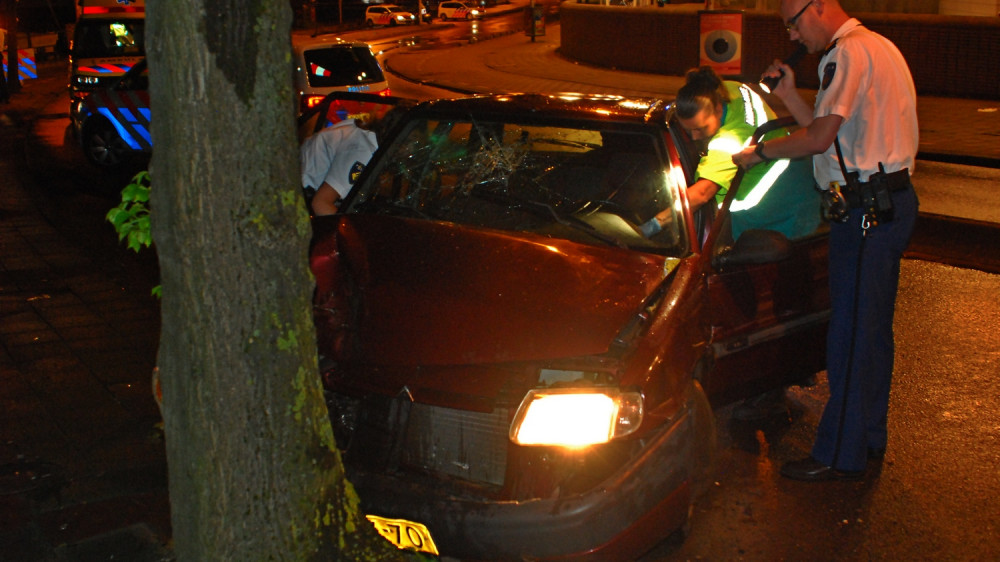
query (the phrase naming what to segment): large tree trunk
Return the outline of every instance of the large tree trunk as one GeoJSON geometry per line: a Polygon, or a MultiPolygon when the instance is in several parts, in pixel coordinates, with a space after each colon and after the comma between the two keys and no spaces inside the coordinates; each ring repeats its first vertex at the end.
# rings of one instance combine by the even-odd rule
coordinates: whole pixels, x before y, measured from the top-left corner
{"type": "Polygon", "coordinates": [[[336,451],[319,380],[310,298],[313,283],[306,264],[310,225],[300,192],[290,61],[290,7],[286,0],[169,0],[148,3],[147,42],[155,153],[152,165],[152,234],[157,247],[162,278],[162,332],[158,359],[165,427],[175,552],[180,561],[251,560],[375,559],[399,554],[363,520],[336,451]]]}

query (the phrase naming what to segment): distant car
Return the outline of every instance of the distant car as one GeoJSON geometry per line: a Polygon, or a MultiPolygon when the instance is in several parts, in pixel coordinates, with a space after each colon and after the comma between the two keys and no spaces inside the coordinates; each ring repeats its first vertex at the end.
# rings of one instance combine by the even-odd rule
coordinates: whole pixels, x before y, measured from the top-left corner
{"type": "Polygon", "coordinates": [[[485,13],[485,9],[470,5],[463,2],[451,1],[448,1],[439,3],[438,10],[438,16],[441,20],[458,19],[469,20],[482,17],[485,13]]]}
{"type": "Polygon", "coordinates": [[[415,15],[398,6],[389,4],[368,6],[365,13],[365,22],[368,27],[372,27],[376,25],[390,26],[415,24],[417,20],[415,15]]]}
{"type": "Polygon", "coordinates": [[[315,105],[328,94],[335,91],[364,92],[389,95],[390,89],[382,69],[367,43],[346,41],[337,38],[321,37],[297,42],[293,46],[295,69],[294,81],[299,100],[299,114],[315,105]]]}
{"type": "Polygon", "coordinates": [[[697,490],[705,481],[716,444],[713,408],[805,380],[823,369],[829,308],[826,227],[795,241],[773,231],[749,230],[733,241],[727,217],[739,187],[732,185],[724,202],[692,211],[686,195],[699,159],[699,148],[675,121],[673,105],[665,101],[604,96],[513,94],[426,102],[403,112],[343,202],[340,214],[314,219],[309,263],[316,282],[313,306],[322,379],[338,447],[367,518],[395,545],[461,560],[636,560],[684,526],[697,490]],[[662,210],[670,215],[663,230],[647,239],[638,227],[662,210]]]}
{"type": "Polygon", "coordinates": [[[131,155],[137,153],[150,153],[152,149],[150,130],[150,111],[146,62],[143,58],[122,75],[105,87],[92,90],[71,106],[71,121],[75,135],[80,142],[84,155],[90,163],[103,168],[116,168],[131,155]]]}

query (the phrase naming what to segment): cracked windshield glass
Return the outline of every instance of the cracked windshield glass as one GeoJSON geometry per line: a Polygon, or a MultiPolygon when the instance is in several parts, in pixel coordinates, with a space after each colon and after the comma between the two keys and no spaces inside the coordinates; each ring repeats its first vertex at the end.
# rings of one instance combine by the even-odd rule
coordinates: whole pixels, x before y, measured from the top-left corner
{"type": "Polygon", "coordinates": [[[667,255],[678,255],[686,247],[673,180],[650,134],[636,131],[466,120],[412,119],[401,130],[383,157],[373,164],[366,181],[350,204],[348,212],[385,214],[456,223],[469,226],[530,233],[588,244],[625,247],[667,255]],[[663,229],[649,240],[638,229],[642,223],[664,210],[670,215],[663,229]]]}

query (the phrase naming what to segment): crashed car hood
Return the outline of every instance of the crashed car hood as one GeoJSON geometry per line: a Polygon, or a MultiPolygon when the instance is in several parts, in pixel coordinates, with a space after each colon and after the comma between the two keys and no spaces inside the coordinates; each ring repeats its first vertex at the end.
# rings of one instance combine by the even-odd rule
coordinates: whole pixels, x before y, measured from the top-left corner
{"type": "Polygon", "coordinates": [[[464,365],[578,356],[605,352],[625,323],[638,312],[645,298],[665,277],[670,259],[617,248],[591,246],[548,237],[475,229],[453,224],[368,215],[342,216],[335,236],[341,279],[348,279],[355,297],[350,330],[358,338],[353,347],[361,354],[356,359],[370,365],[464,365]]]}

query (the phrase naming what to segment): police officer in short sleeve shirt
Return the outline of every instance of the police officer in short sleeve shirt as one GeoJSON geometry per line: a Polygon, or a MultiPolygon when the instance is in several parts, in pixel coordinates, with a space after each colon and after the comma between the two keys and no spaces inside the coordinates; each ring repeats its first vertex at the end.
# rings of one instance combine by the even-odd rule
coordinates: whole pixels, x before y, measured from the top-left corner
{"type": "Polygon", "coordinates": [[[900,261],[915,224],[918,203],[906,170],[913,172],[918,143],[915,88],[905,60],[892,42],[848,16],[836,0],[781,0],[780,13],[791,38],[807,46],[809,53],[822,53],[818,70],[821,83],[814,107],[809,106],[794,87],[794,70],[777,60],[764,75],[779,76],[779,68],[785,75],[774,90],[802,128],[787,137],[760,143],[732,156],[735,163],[746,168],[770,159],[813,155],[814,174],[820,189],[846,185],[835,143],[839,140],[845,169],[865,184],[881,168],[898,180],[890,194],[893,207],[892,220],[875,221],[860,205],[851,204],[845,222],[831,222],[829,267],[832,310],[827,343],[827,371],[830,393],[810,456],[783,464],[782,476],[807,481],[862,478],[870,461],[882,459],[887,443],[887,418],[894,349],[892,324],[898,282],[900,261]]]}

